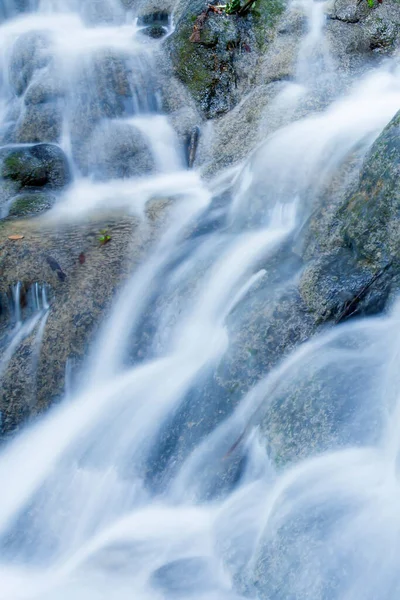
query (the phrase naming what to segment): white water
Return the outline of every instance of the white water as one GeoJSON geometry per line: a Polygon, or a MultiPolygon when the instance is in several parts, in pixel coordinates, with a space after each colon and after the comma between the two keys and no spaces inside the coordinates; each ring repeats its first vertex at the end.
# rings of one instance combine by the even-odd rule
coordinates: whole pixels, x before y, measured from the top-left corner
{"type": "MultiPolygon", "coordinates": [[[[165,229],[146,261],[135,272],[115,302],[111,316],[103,326],[86,367],[84,385],[35,424],[16,437],[0,453],[0,600],[64,600],[201,598],[230,599],[258,596],[267,599],[393,600],[399,596],[400,525],[398,467],[399,442],[398,359],[399,306],[389,316],[343,325],[303,345],[245,395],[228,417],[217,417],[209,435],[196,434],[191,399],[213,375],[229,347],[228,317],[265,275],[262,266],[305,221],[328,179],[353,150],[365,151],[400,106],[400,74],[396,64],[367,75],[346,97],[337,99],[326,111],[284,127],[264,142],[245,164],[206,185],[197,172],[186,171],[175,134],[165,115],[154,114],[138,93],[134,114],[116,120],[127,127],[135,125],[145,134],[154,154],[156,173],[138,178],[99,180],[74,164],[75,179],[49,216],[49,220],[83,219],[97,210],[127,211],[138,216],[146,228],[146,207],[153,198],[171,198],[172,204],[165,229]],[[329,451],[279,470],[267,454],[267,441],[257,425],[271,402],[281,393],[288,395],[316,377],[330,399],[345,398],[351,407],[351,423],[337,421],[337,440],[346,432],[346,448],[333,444],[329,451]],[[184,421],[177,435],[194,432],[186,451],[167,454],[163,436],[181,413],[184,421]],[[132,349],[144,339],[141,333],[148,323],[151,338],[142,349],[141,361],[132,360],[132,349]],[[247,434],[231,454],[229,450],[249,423],[247,434]],[[222,193],[228,193],[229,203],[217,205],[222,193]]],[[[73,82],[79,60],[104,47],[122,50],[145,66],[136,73],[140,79],[153,58],[135,36],[135,24],[124,22],[113,1],[108,6],[116,21],[107,26],[88,27],[79,15],[79,3],[42,2],[38,12],[3,22],[0,33],[6,66],[11,43],[18,34],[37,28],[50,31],[62,76],[73,82]]],[[[300,54],[297,85],[314,86],[326,75],[310,58],[318,47],[327,58],[323,35],[323,3],[304,3],[311,24],[300,54]]],[[[8,361],[22,339],[38,325],[37,343],[39,347],[50,307],[35,294],[37,312],[23,323],[18,301],[16,315],[18,327],[1,361],[8,361]]],[[[63,141],[74,163],[69,126],[75,103],[72,91],[67,101],[63,141]]],[[[206,420],[210,397],[201,397],[206,420]]]]}

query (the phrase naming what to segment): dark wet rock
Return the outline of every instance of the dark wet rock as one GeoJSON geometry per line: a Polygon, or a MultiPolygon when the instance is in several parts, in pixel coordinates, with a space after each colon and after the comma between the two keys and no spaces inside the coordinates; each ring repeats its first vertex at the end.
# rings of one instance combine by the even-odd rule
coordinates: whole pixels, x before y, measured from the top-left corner
{"type": "Polygon", "coordinates": [[[200,128],[195,126],[187,137],[187,161],[189,168],[193,167],[195,161],[200,134],[200,128]]]}
{"type": "Polygon", "coordinates": [[[153,39],[160,39],[165,36],[168,32],[168,30],[165,26],[155,24],[147,27],[145,27],[141,30],[141,34],[153,39]]]}
{"type": "Polygon", "coordinates": [[[89,169],[98,179],[121,178],[142,175],[154,171],[155,164],[149,147],[142,133],[134,126],[128,123],[104,122],[95,129],[90,143],[89,160],[89,169]]]}
{"type": "MultiPolygon", "coordinates": [[[[52,290],[51,307],[44,334],[37,373],[33,371],[33,350],[35,338],[34,333],[21,343],[10,363],[3,379],[0,395],[0,410],[4,411],[1,435],[7,435],[45,409],[63,395],[66,367],[69,357],[73,356],[77,365],[81,365],[110,306],[112,298],[154,241],[160,226],[165,224],[166,207],[170,204],[160,201],[149,208],[149,222],[152,227],[141,227],[139,221],[133,217],[117,218],[113,216],[106,220],[95,219],[84,224],[52,225],[39,219],[18,221],[8,220],[0,223],[0,300],[8,295],[9,286],[21,281],[26,289],[35,282],[45,282],[52,290]],[[106,228],[112,239],[108,244],[102,246],[99,242],[100,231],[106,228]],[[7,236],[16,234],[25,236],[17,242],[10,241],[7,236]],[[83,265],[79,258],[82,253],[86,256],[83,265]]],[[[0,317],[0,345],[2,349],[9,338],[10,312],[5,302],[0,317]]]]}
{"type": "Polygon", "coordinates": [[[35,145],[13,146],[5,146],[0,149],[0,176],[5,179],[15,183],[17,187],[24,188],[29,187],[34,188],[47,186],[49,188],[56,189],[61,188],[68,184],[70,180],[70,172],[68,162],[65,155],[59,146],[52,144],[33,144],[35,145]]]}
{"type": "Polygon", "coordinates": [[[364,260],[373,266],[383,266],[393,259],[399,257],[400,247],[400,188],[399,184],[400,170],[400,112],[385,129],[373,145],[365,161],[361,174],[357,192],[350,198],[338,215],[340,222],[340,231],[347,246],[358,260],[364,260]]]}
{"type": "MultiPolygon", "coordinates": [[[[399,220],[400,190],[398,183],[400,171],[400,115],[397,115],[385,129],[373,145],[365,159],[357,187],[328,219],[328,229],[323,218],[314,230],[315,239],[326,235],[327,230],[331,233],[324,239],[323,254],[316,254],[305,271],[300,284],[301,294],[308,307],[320,317],[324,315],[337,319],[349,303],[353,300],[354,314],[368,314],[372,312],[378,312],[383,308],[400,273],[400,224],[399,220]]],[[[317,252],[321,247],[316,246],[314,241],[313,246],[317,252]]],[[[304,250],[306,256],[309,249],[304,250]]]]}
{"type": "Polygon", "coordinates": [[[17,217],[17,218],[37,215],[49,209],[54,205],[56,200],[53,195],[39,191],[32,191],[28,192],[23,192],[14,197],[11,204],[8,215],[10,217],[17,217]]]}
{"type": "Polygon", "coordinates": [[[31,104],[23,108],[21,115],[17,122],[13,136],[13,141],[17,143],[45,143],[43,142],[55,143],[59,142],[62,134],[63,112],[62,105],[57,102],[49,102],[38,104],[31,104]]]}
{"type": "MultiPolygon", "coordinates": [[[[331,206],[321,205],[308,224],[308,241],[301,251],[306,263],[298,287],[305,317],[303,333],[312,333],[353,318],[382,313],[400,290],[400,189],[399,185],[400,153],[400,114],[398,114],[377,139],[366,156],[357,183],[351,182],[349,193],[343,196],[332,189],[331,206]]],[[[344,446],[354,439],[370,444],[373,438],[377,416],[376,406],[357,406],[358,400],[367,396],[359,391],[362,384],[368,392],[373,389],[374,381],[365,382],[365,368],[359,373],[354,365],[348,372],[334,364],[318,364],[318,355],[302,363],[298,371],[283,381],[282,388],[267,401],[262,426],[271,454],[279,464],[295,461],[336,446],[344,446]]],[[[282,334],[286,331],[285,318],[282,314],[282,334]]],[[[297,306],[290,314],[296,315],[297,306]]],[[[283,346],[281,356],[287,352],[283,346]]]]}
{"type": "Polygon", "coordinates": [[[159,12],[148,13],[140,16],[139,15],[137,23],[139,27],[144,26],[161,25],[167,27],[169,22],[170,16],[168,12],[157,11],[159,12]]]}
{"type": "Polygon", "coordinates": [[[216,14],[208,10],[205,2],[190,3],[183,13],[176,26],[175,32],[168,40],[167,44],[175,74],[188,88],[200,109],[207,118],[213,118],[231,110],[256,81],[258,62],[266,44],[272,40],[274,27],[278,18],[284,9],[284,3],[277,0],[263,0],[258,12],[253,10],[246,18],[233,15],[216,14]]]}
{"type": "Polygon", "coordinates": [[[50,44],[49,40],[45,33],[34,31],[21,35],[15,42],[10,59],[9,72],[9,76],[10,82],[18,96],[22,95],[27,88],[35,71],[44,67],[50,62],[49,46],[50,44]]]}

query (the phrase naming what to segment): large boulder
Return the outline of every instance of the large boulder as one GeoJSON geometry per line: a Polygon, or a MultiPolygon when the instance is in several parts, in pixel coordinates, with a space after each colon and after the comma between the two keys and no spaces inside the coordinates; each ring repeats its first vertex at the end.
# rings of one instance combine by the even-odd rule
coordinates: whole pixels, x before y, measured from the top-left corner
{"type": "MultiPolygon", "coordinates": [[[[302,325],[305,335],[313,333],[356,317],[381,313],[400,291],[400,188],[399,184],[400,164],[400,112],[383,131],[366,155],[357,183],[351,182],[349,193],[343,197],[332,189],[330,202],[321,205],[309,221],[304,244],[297,247],[305,263],[298,287],[299,298],[305,315],[312,323],[302,325]]],[[[346,348],[354,354],[341,363],[334,352],[314,353],[302,361],[283,378],[278,390],[270,395],[263,411],[262,426],[271,454],[279,465],[297,461],[333,447],[345,446],[356,439],[363,443],[372,443],[375,429],[373,425],[381,416],[376,402],[368,404],[367,395],[373,396],[375,370],[371,369],[371,381],[366,376],[366,361],[373,360],[380,352],[362,354],[375,340],[363,341],[360,332],[356,346],[350,335],[346,348]],[[365,399],[360,407],[360,398],[365,399]]]]}
{"type": "Polygon", "coordinates": [[[79,367],[86,356],[107,313],[114,295],[154,242],[161,225],[165,224],[168,202],[160,199],[147,209],[149,226],[140,226],[140,221],[133,216],[92,218],[85,223],[53,223],[39,219],[5,220],[0,225],[0,348],[4,351],[8,344],[14,316],[10,309],[10,291],[20,282],[20,306],[18,310],[24,324],[33,313],[27,300],[38,283],[39,289],[46,288],[50,309],[39,347],[36,328],[20,341],[3,375],[0,396],[0,411],[2,415],[0,437],[8,435],[46,408],[64,394],[69,366],[79,367]],[[108,243],[102,244],[100,238],[105,228],[110,239],[108,243]],[[14,235],[21,239],[8,239],[14,235]]]}
{"type": "Polygon", "coordinates": [[[166,42],[176,76],[187,86],[198,106],[206,118],[213,118],[229,111],[237,104],[256,81],[258,63],[261,53],[272,38],[275,24],[284,8],[284,3],[279,0],[263,0],[258,12],[254,10],[244,18],[236,15],[217,14],[207,9],[208,3],[199,0],[187,5],[177,23],[174,33],[166,42]]]}
{"type": "MultiPolygon", "coordinates": [[[[400,212],[399,180],[400,156],[399,113],[379,136],[360,166],[360,156],[352,156],[323,192],[323,198],[299,236],[291,240],[262,266],[266,273],[227,318],[230,345],[212,380],[205,385],[197,384],[162,432],[159,451],[152,458],[151,470],[153,479],[167,465],[178,465],[191,451],[200,438],[208,434],[233,411],[246,393],[299,346],[318,333],[333,330],[334,326],[355,317],[381,313],[400,289],[400,229],[398,221],[400,212]]],[[[357,337],[357,344],[351,335],[343,339],[349,353],[344,361],[338,361],[336,353],[312,351],[279,377],[279,387],[266,386],[264,399],[251,419],[253,425],[259,424],[271,457],[277,465],[283,466],[334,447],[342,447],[356,440],[366,444],[374,441],[375,423],[382,416],[376,402],[368,402],[374,395],[376,357],[381,354],[369,352],[373,340],[357,337]],[[366,361],[371,361],[371,379],[365,375],[366,361]]]]}
{"type": "Polygon", "coordinates": [[[4,179],[12,182],[19,188],[30,188],[47,187],[53,189],[60,189],[69,183],[71,177],[67,158],[59,146],[52,144],[32,144],[34,145],[12,146],[5,146],[0,148],[0,176],[4,179]]]}
{"type": "Polygon", "coordinates": [[[373,145],[364,161],[357,187],[330,217],[328,228],[325,221],[316,221],[313,233],[316,240],[324,238],[324,247],[313,242],[304,248],[304,253],[310,260],[300,283],[300,291],[307,305],[320,315],[340,321],[350,315],[379,312],[385,304],[389,295],[397,289],[400,259],[400,229],[399,225],[400,191],[399,185],[400,161],[400,114],[398,114],[385,129],[373,145]]]}

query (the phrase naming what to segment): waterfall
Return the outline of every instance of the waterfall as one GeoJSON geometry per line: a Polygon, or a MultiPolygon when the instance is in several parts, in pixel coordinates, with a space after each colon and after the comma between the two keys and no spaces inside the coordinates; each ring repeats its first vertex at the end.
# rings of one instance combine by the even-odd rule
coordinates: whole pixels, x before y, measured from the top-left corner
{"type": "MultiPolygon", "coordinates": [[[[118,1],[88,2],[41,0],[18,9],[18,2],[2,3],[0,38],[5,73],[9,73],[13,45],[25,35],[41,32],[40,68],[60,80],[61,92],[55,108],[63,112],[58,142],[67,156],[73,178],[44,219],[45,226],[86,222],[98,213],[133,215],[141,232],[150,229],[148,209],[154,199],[164,199],[170,210],[144,261],[125,279],[82,365],[67,359],[65,397],[0,447],[0,600],[90,600],[165,599],[222,600],[271,599],[392,600],[400,593],[399,442],[398,358],[399,303],[383,316],[346,322],[306,340],[235,399],[220,403],[218,376],[232,347],[232,326],[237,310],[269,276],[269,265],[279,263],[283,276],[268,283],[266,302],[278,301],[301,268],[291,266],[284,251],[286,243],[297,239],[321,198],[321,190],[353,151],[363,156],[400,106],[400,73],[397,63],[385,64],[363,75],[345,95],[336,95],[327,107],[286,125],[265,139],[241,165],[209,179],[185,164],[183,144],[163,108],[156,57],[161,40],[145,40],[134,11],[125,11],[118,1]],[[288,464],[271,452],[264,422],[269,408],[283,405],[289,415],[295,398],[307,389],[316,405],[327,398],[339,415],[329,447],[288,464]]],[[[39,282],[26,289],[19,280],[10,291],[12,323],[0,362],[0,378],[24,339],[34,336],[30,365],[36,373],[52,306],[50,288],[39,282]]],[[[298,59],[296,83],[311,92],[314,84],[331,82],[332,64],[324,38],[324,2],[300,2],[309,22],[298,59]]],[[[11,103],[28,110],[27,97],[37,82],[35,76],[16,99],[7,74],[1,82],[2,131],[12,122],[11,103]]],[[[320,436],[314,423],[307,423],[311,435],[320,436]]],[[[36,406],[37,389],[32,392],[32,405],[36,406]]]]}

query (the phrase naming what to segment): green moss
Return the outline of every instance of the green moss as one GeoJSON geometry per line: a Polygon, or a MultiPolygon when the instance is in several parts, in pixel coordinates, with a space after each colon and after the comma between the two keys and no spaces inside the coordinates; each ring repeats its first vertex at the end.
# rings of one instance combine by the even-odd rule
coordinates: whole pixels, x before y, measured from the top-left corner
{"type": "Polygon", "coordinates": [[[18,178],[19,172],[25,167],[24,162],[22,158],[17,154],[11,154],[5,158],[2,165],[1,173],[2,177],[7,178],[12,178],[10,179],[18,178]]]}
{"type": "Polygon", "coordinates": [[[258,46],[264,52],[267,41],[266,37],[271,29],[275,26],[279,18],[283,13],[286,7],[286,3],[285,0],[259,0],[252,12],[252,16],[254,24],[254,30],[258,46]]]}
{"type": "Polygon", "coordinates": [[[22,194],[17,196],[10,209],[9,216],[14,217],[20,217],[29,216],[40,213],[50,208],[53,204],[52,199],[48,194],[31,193],[29,194],[22,194]]]}
{"type": "Polygon", "coordinates": [[[189,40],[192,32],[192,27],[189,25],[182,28],[176,40],[175,46],[176,58],[176,71],[179,77],[187,86],[195,98],[200,99],[202,94],[213,84],[213,73],[202,61],[198,55],[199,52],[204,51],[204,49],[198,47],[189,40]]]}

